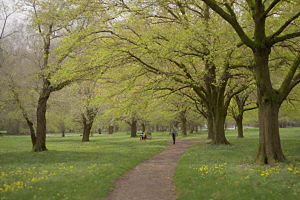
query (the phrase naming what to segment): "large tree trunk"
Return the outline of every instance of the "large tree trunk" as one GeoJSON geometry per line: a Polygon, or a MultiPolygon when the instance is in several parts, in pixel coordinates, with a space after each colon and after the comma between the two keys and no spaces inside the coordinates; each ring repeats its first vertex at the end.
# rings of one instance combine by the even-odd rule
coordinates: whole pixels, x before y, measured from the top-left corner
{"type": "Polygon", "coordinates": [[[256,157],[256,161],[260,163],[270,164],[273,165],[276,161],[282,162],[286,161],[286,159],[283,153],[281,146],[279,131],[278,123],[278,119],[279,105],[273,105],[272,106],[270,102],[269,103],[265,103],[263,106],[259,105],[259,141],[258,152],[256,157]]]}
{"type": "Polygon", "coordinates": [[[243,131],[243,115],[239,114],[235,119],[237,125],[238,133],[238,138],[244,138],[243,131]]]}
{"type": "Polygon", "coordinates": [[[227,140],[225,136],[225,132],[224,125],[226,117],[226,111],[219,110],[219,112],[216,112],[216,113],[213,120],[213,133],[212,144],[230,144],[227,140]]]}
{"type": "Polygon", "coordinates": [[[47,102],[50,96],[50,91],[48,88],[49,84],[46,83],[41,93],[38,101],[37,112],[37,121],[36,138],[36,142],[34,146],[33,147],[33,151],[43,151],[47,150],[46,145],[46,118],[47,102]]]}
{"type": "Polygon", "coordinates": [[[136,137],[137,129],[137,121],[136,120],[132,120],[131,125],[130,123],[131,129],[131,137],[136,137]]]}
{"type": "Polygon", "coordinates": [[[278,102],[278,95],[272,86],[270,78],[268,63],[270,49],[258,49],[254,53],[254,60],[256,65],[255,70],[255,75],[257,86],[257,90],[259,109],[259,143],[257,156],[256,161],[267,164],[273,164],[277,161],[284,162],[286,159],[281,148],[281,144],[280,140],[278,122],[278,115],[281,102],[278,102]]]}

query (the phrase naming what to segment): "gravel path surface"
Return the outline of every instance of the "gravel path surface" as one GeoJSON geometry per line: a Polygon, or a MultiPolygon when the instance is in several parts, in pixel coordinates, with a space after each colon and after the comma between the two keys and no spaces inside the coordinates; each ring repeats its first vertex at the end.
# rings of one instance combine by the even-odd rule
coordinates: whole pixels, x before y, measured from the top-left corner
{"type": "Polygon", "coordinates": [[[170,144],[165,150],[158,154],[139,164],[133,169],[129,171],[122,177],[118,179],[116,183],[116,187],[109,195],[106,200],[176,200],[176,194],[175,187],[172,180],[174,175],[175,169],[179,158],[192,144],[196,142],[200,142],[200,140],[183,140],[177,139],[174,146],[170,141],[170,144]]]}

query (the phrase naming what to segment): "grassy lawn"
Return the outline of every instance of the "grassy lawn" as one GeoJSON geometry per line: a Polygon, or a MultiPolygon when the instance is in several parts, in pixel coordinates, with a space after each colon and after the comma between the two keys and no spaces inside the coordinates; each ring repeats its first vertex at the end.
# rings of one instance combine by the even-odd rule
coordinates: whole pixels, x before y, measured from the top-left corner
{"type": "Polygon", "coordinates": [[[50,151],[40,152],[31,152],[31,145],[30,136],[8,136],[0,137],[0,199],[26,200],[33,199],[67,199],[74,200],[78,199],[82,200],[99,199],[106,196],[106,191],[111,190],[114,186],[114,180],[119,177],[139,163],[163,150],[168,144],[168,140],[172,139],[166,133],[154,134],[152,140],[140,141],[139,138],[130,138],[124,133],[114,133],[113,135],[101,134],[94,134],[89,143],[82,143],[79,134],[67,134],[67,137],[61,139],[60,134],[55,135],[51,134],[47,139],[47,147],[50,151]]]}
{"type": "MultiPolygon", "coordinates": [[[[94,134],[89,143],[82,143],[79,134],[67,134],[66,138],[61,138],[59,134],[50,134],[47,140],[48,152],[30,152],[31,146],[30,136],[12,136],[6,135],[0,139],[0,200],[5,199],[62,199],[81,200],[100,199],[106,196],[106,192],[113,188],[115,180],[139,163],[163,150],[171,139],[168,133],[153,133],[153,140],[141,141],[137,138],[131,138],[124,133],[116,133],[111,135],[103,134],[94,134]]],[[[236,139],[237,131],[226,131],[227,138],[233,145],[221,145],[215,146],[206,144],[207,142],[202,142],[189,149],[179,160],[174,179],[178,192],[178,199],[204,199],[268,199],[272,200],[277,199],[300,199],[300,128],[280,129],[283,150],[290,163],[282,163],[275,166],[263,166],[253,163],[258,145],[258,129],[245,130],[245,139],[236,139]]],[[[197,134],[190,135],[187,139],[206,139],[206,134],[205,130],[201,135],[197,134]]]]}
{"type": "Polygon", "coordinates": [[[245,200],[251,199],[255,200],[260,199],[277,200],[296,200],[300,199],[300,128],[288,128],[280,130],[282,142],[282,147],[285,155],[289,161],[288,163],[281,163],[274,166],[263,166],[253,163],[258,147],[258,129],[249,129],[244,131],[245,139],[237,139],[237,131],[226,131],[226,138],[234,145],[220,145],[216,146],[205,144],[208,142],[202,142],[189,149],[180,159],[177,166],[174,179],[178,192],[178,199],[182,200],[217,199],[232,199],[236,200],[241,199],[245,200]]]}

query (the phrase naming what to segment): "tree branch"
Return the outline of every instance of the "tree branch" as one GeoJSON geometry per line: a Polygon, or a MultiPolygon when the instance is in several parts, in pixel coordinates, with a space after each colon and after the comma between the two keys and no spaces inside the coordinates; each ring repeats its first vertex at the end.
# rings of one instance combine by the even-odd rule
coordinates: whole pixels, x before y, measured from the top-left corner
{"type": "Polygon", "coordinates": [[[297,32],[296,32],[288,34],[285,35],[280,37],[276,37],[273,41],[273,44],[284,41],[290,39],[294,39],[292,38],[299,37],[300,35],[300,31],[299,31],[297,32]]]}
{"type": "Polygon", "coordinates": [[[57,85],[53,86],[52,84],[50,87],[51,92],[58,91],[65,87],[66,86],[73,82],[73,80],[67,80],[63,82],[62,82],[57,85]]]}
{"type": "Polygon", "coordinates": [[[300,53],[299,53],[293,63],[293,64],[290,69],[284,80],[281,85],[278,91],[279,93],[279,101],[282,102],[287,96],[292,89],[299,83],[300,79],[300,73],[299,73],[294,77],[295,74],[300,64],[300,53]]]}
{"type": "Polygon", "coordinates": [[[244,112],[256,109],[258,108],[258,106],[254,106],[256,107],[248,108],[243,110],[244,112]]]}
{"type": "Polygon", "coordinates": [[[270,5],[264,12],[261,16],[261,18],[265,18],[268,14],[281,0],[274,0],[270,5]]]}
{"type": "MultiPolygon", "coordinates": [[[[281,36],[280,40],[276,41],[276,38],[284,31],[287,26],[291,24],[291,22],[292,22],[300,16],[300,12],[298,12],[298,13],[287,21],[272,35],[267,38],[267,43],[270,43],[272,45],[276,43],[276,42],[283,41],[290,38],[290,37],[285,36],[282,38],[281,36]],[[288,38],[285,38],[286,37],[288,38]]],[[[300,36],[298,35],[295,36],[295,33],[294,33],[294,37],[300,36]]],[[[295,32],[297,33],[299,34],[300,32],[298,31],[299,32],[295,32]]],[[[290,35],[289,33],[288,35],[290,35]]]]}
{"type": "Polygon", "coordinates": [[[243,43],[247,45],[249,48],[253,49],[255,48],[255,44],[246,34],[240,25],[235,17],[230,15],[226,12],[220,7],[219,7],[215,1],[211,0],[201,0],[206,4],[213,10],[217,13],[233,27],[236,32],[239,36],[243,43]]]}

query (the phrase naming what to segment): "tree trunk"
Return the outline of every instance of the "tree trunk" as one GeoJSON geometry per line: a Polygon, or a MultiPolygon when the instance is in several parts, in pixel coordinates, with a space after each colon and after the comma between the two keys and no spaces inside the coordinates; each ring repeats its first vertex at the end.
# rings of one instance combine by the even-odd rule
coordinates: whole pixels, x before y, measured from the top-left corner
{"type": "Polygon", "coordinates": [[[191,124],[190,127],[190,132],[192,135],[194,131],[194,127],[195,128],[193,124],[191,124]]]}
{"type": "Polygon", "coordinates": [[[37,112],[37,121],[36,138],[36,142],[34,146],[33,147],[33,151],[43,151],[47,150],[46,145],[46,118],[47,102],[50,96],[50,91],[47,87],[50,85],[48,84],[44,84],[44,87],[41,93],[38,101],[37,112]]]}
{"type": "Polygon", "coordinates": [[[116,125],[113,127],[115,128],[115,132],[119,132],[119,127],[120,126],[116,125]]]}
{"type": "Polygon", "coordinates": [[[270,77],[268,64],[269,58],[269,54],[271,51],[271,49],[261,49],[259,48],[254,51],[255,71],[255,75],[257,86],[257,90],[259,113],[259,141],[258,152],[255,160],[261,163],[269,164],[273,165],[277,161],[282,162],[287,161],[282,151],[279,133],[278,120],[278,115],[281,102],[278,102],[278,93],[273,89],[270,77]]]}
{"type": "Polygon", "coordinates": [[[208,115],[207,120],[207,125],[208,135],[207,139],[212,139],[213,137],[213,119],[211,115],[208,115]]]}
{"type": "Polygon", "coordinates": [[[131,127],[131,137],[136,137],[137,129],[137,121],[136,120],[132,120],[131,127]]]}
{"type": "Polygon", "coordinates": [[[90,135],[93,122],[89,122],[91,123],[84,123],[83,132],[83,137],[81,142],[86,142],[90,141],[89,139],[90,135]]]}
{"type": "Polygon", "coordinates": [[[198,132],[198,125],[194,125],[196,126],[194,127],[197,134],[198,132]]]}
{"type": "Polygon", "coordinates": [[[182,135],[183,137],[187,137],[187,121],[185,116],[181,116],[181,123],[182,135]]]}
{"type": "Polygon", "coordinates": [[[65,123],[64,122],[60,122],[60,130],[62,134],[62,137],[65,137],[66,128],[65,127],[65,123]]]}
{"type": "Polygon", "coordinates": [[[238,138],[244,138],[243,133],[243,115],[241,115],[239,114],[236,118],[235,120],[237,125],[238,133],[238,138]]]}
{"type": "Polygon", "coordinates": [[[35,132],[33,127],[33,123],[27,118],[26,119],[27,125],[29,126],[30,130],[31,139],[32,143],[32,146],[34,146],[36,142],[36,137],[35,132]]]}
{"type": "Polygon", "coordinates": [[[108,134],[113,134],[114,126],[112,126],[110,125],[108,130],[108,134]]]}
{"type": "Polygon", "coordinates": [[[276,163],[276,161],[282,162],[286,161],[286,159],[282,151],[280,139],[278,123],[278,119],[279,105],[274,105],[272,106],[270,102],[265,102],[263,106],[259,105],[259,141],[258,152],[256,157],[256,161],[260,163],[268,164],[272,165],[276,163]]]}
{"type": "Polygon", "coordinates": [[[213,133],[212,144],[230,144],[227,140],[225,136],[224,123],[225,123],[226,115],[226,111],[219,110],[219,111],[215,113],[215,116],[213,120],[213,133]]]}

